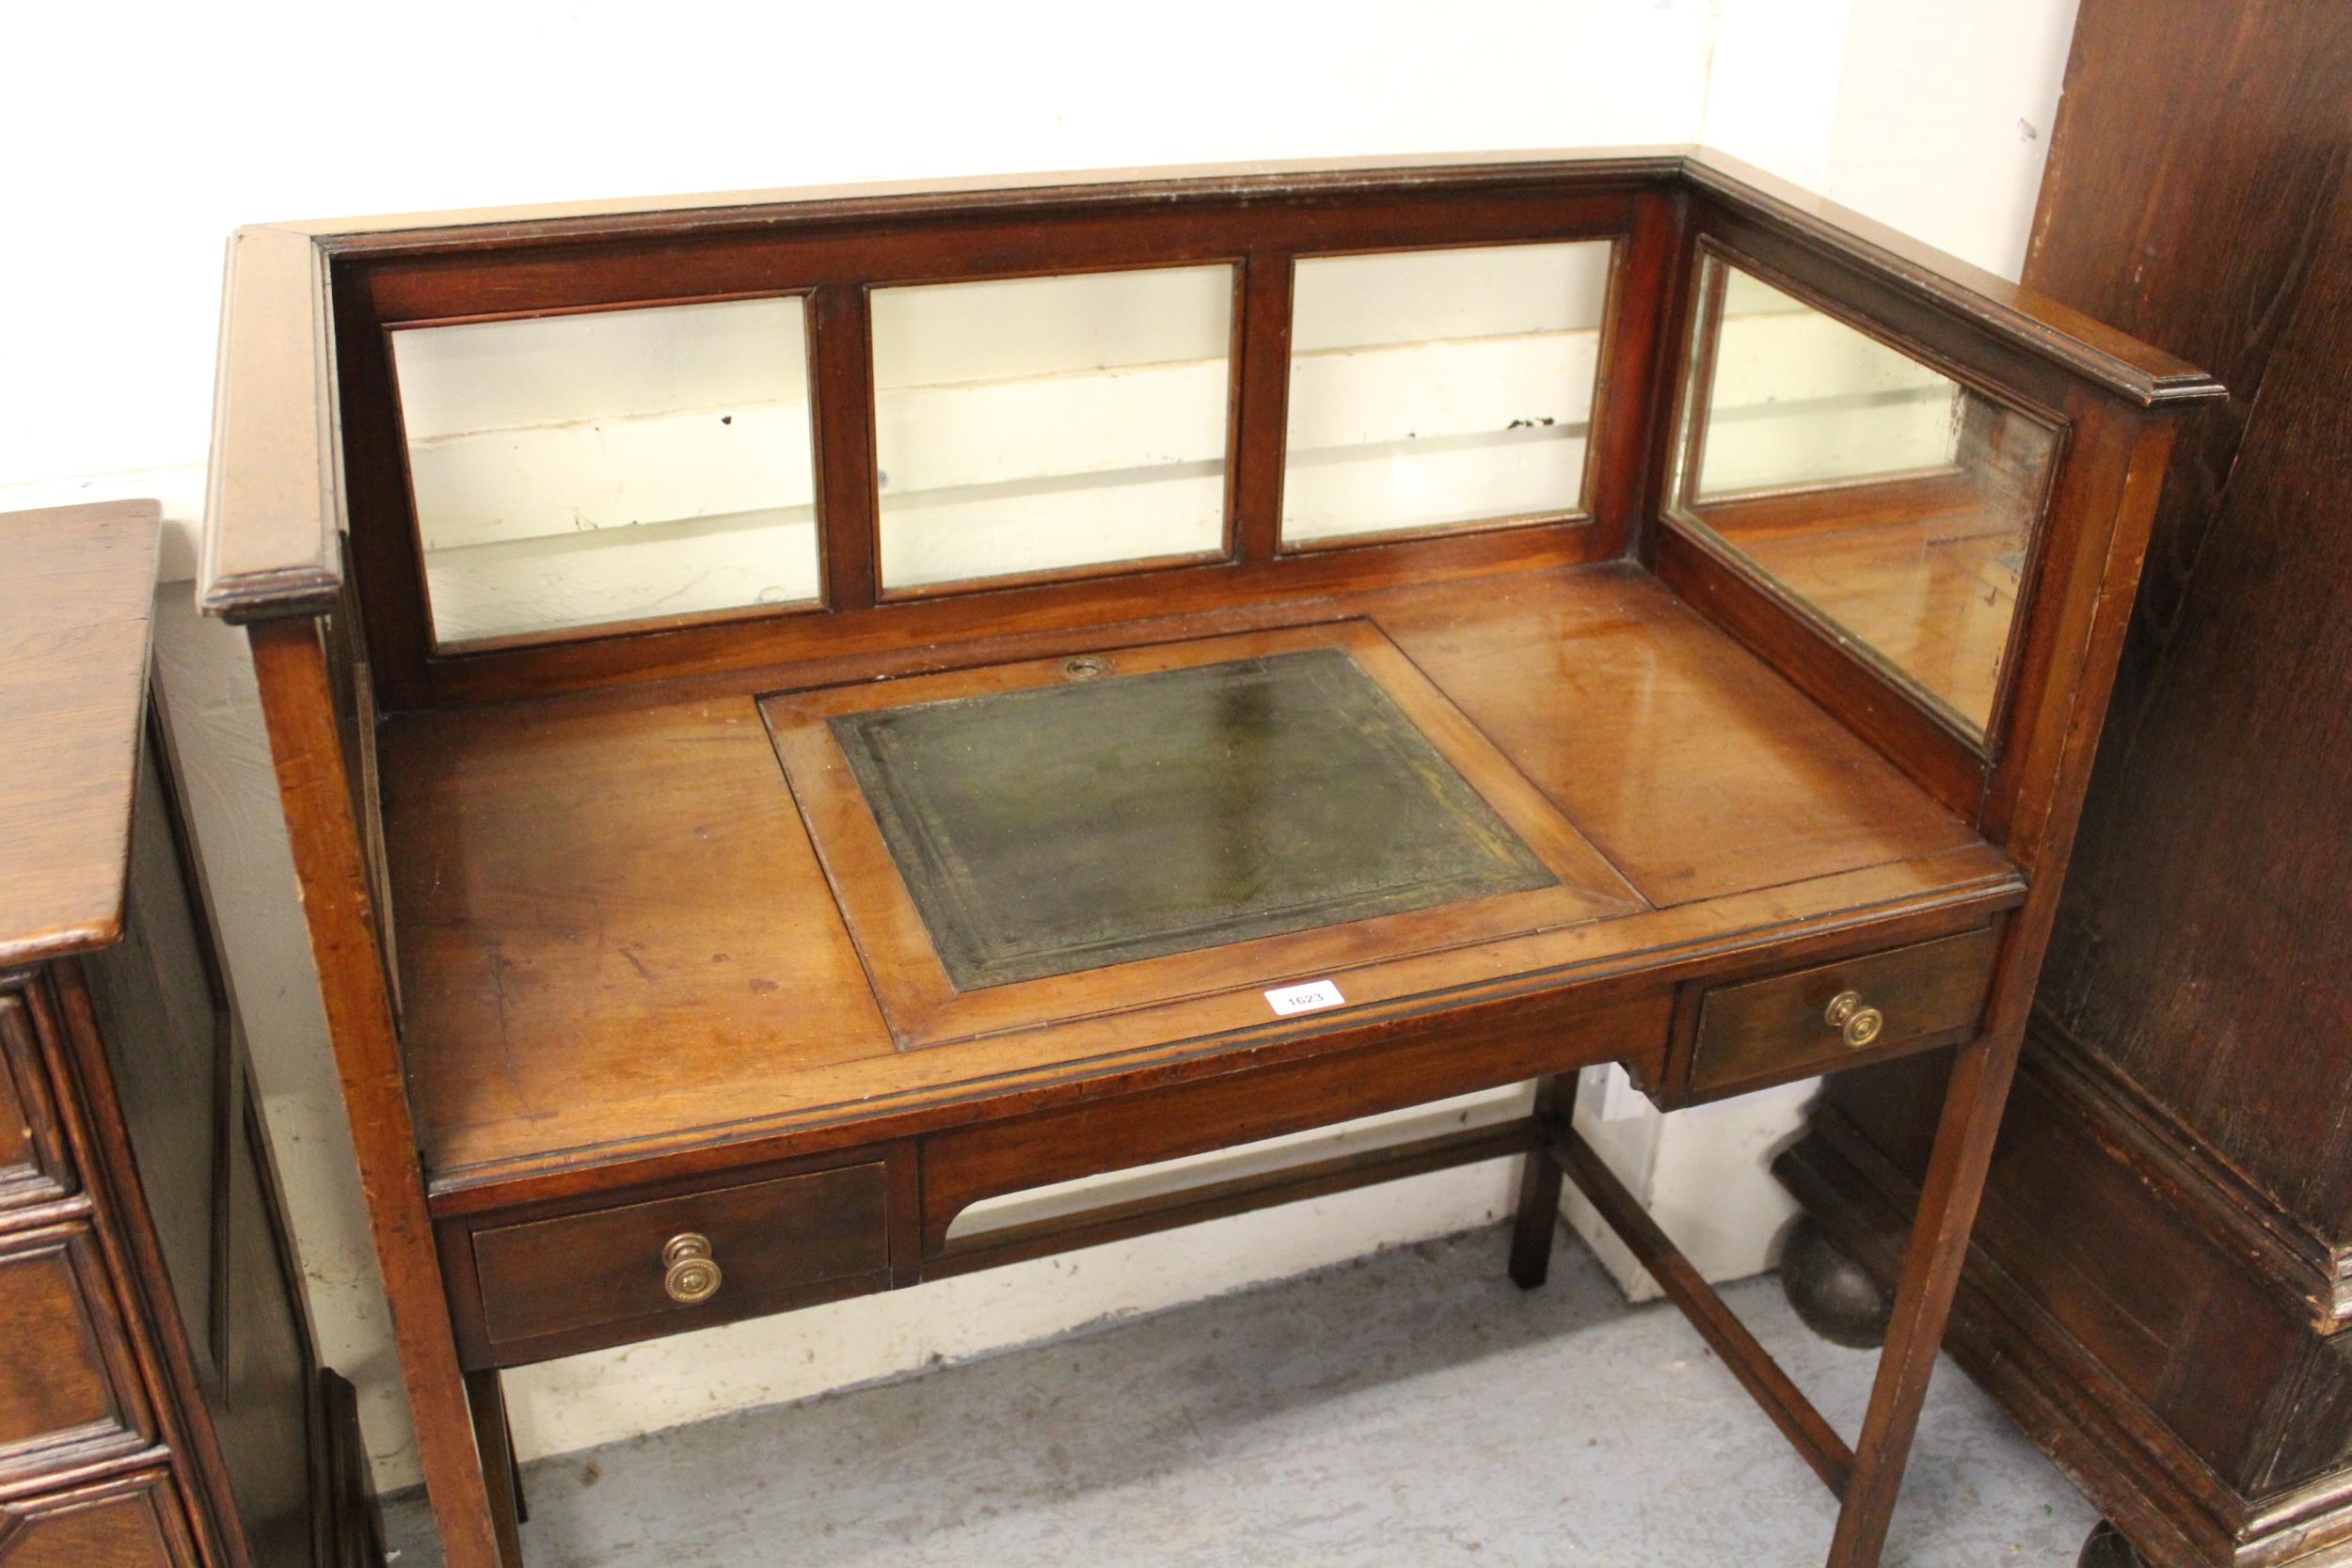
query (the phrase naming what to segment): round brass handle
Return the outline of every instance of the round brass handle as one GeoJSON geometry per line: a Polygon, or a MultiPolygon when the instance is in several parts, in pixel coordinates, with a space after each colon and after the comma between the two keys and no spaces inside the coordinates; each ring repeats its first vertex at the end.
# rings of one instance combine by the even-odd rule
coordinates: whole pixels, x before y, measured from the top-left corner
{"type": "Polygon", "coordinates": [[[715,1294],[723,1282],[723,1273],[711,1256],[709,1240],[700,1233],[685,1232],[673,1237],[663,1246],[662,1259],[665,1265],[664,1291],[673,1301],[690,1305],[706,1301],[715,1294]]]}
{"type": "Polygon", "coordinates": [[[1865,1005],[1858,992],[1848,990],[1839,993],[1830,1001],[1823,1016],[1830,1026],[1840,1030],[1844,1044],[1850,1049],[1860,1049],[1872,1043],[1882,1033],[1885,1020],[1879,1009],[1865,1005]]]}

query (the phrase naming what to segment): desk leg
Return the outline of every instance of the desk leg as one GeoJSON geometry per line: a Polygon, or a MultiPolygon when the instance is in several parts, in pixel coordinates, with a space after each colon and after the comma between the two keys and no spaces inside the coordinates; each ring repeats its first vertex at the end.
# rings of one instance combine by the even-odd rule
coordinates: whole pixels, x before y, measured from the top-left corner
{"type": "Polygon", "coordinates": [[[488,1493],[494,1534],[502,1568],[523,1568],[519,1533],[521,1497],[518,1472],[499,1370],[494,1369],[465,1373],[466,1392],[473,1418],[476,1443],[488,1493]]]}
{"type": "Polygon", "coordinates": [[[1876,1568],[1953,1300],[2022,1039],[2022,1030],[2010,1029],[1958,1048],[1885,1342],[1828,1561],[1828,1568],[1876,1568]]]}
{"type": "MultiPolygon", "coordinates": [[[[1523,1290],[1532,1290],[1545,1283],[1560,1220],[1563,1171],[1549,1148],[1540,1142],[1524,1159],[1509,1265],[1509,1277],[1523,1290]]],[[[1570,1074],[1539,1080],[1534,1111],[1539,1127],[1554,1118],[1562,1102],[1572,1103],[1577,1076],[1570,1074]]]]}
{"type": "Polygon", "coordinates": [[[247,629],[255,672],[339,1076],[369,1211],[379,1276],[392,1305],[391,1323],[427,1493],[450,1568],[495,1568],[501,1560],[482,1465],[466,1450],[471,1418],[461,1395],[463,1380],[418,1158],[418,1147],[373,906],[373,885],[363,858],[339,729],[339,704],[318,623],[305,618],[257,621],[247,629]]]}

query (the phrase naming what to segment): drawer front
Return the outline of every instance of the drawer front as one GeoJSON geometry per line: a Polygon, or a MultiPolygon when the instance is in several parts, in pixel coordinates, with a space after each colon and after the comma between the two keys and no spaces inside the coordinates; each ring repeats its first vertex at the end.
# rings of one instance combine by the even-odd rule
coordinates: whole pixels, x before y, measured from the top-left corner
{"type": "Polygon", "coordinates": [[[194,1568],[199,1560],[176,1489],[167,1473],[150,1470],[89,1486],[0,1504],[0,1568],[194,1568]]]}
{"type": "Polygon", "coordinates": [[[71,1193],[73,1184],[58,1127],[44,1085],[30,998],[23,990],[0,990],[0,1209],[47,1201],[71,1193]]]}
{"type": "Polygon", "coordinates": [[[1848,1060],[1877,1057],[1924,1043],[1952,1043],[1973,1030],[1983,1011],[1994,953],[1994,933],[1989,928],[1747,982],[1710,988],[1701,999],[1692,1058],[1690,1085],[1695,1093],[1833,1069],[1848,1060]],[[1841,1002],[1842,1022],[1831,1020],[1832,1004],[1841,1002]],[[1875,1031],[1869,1028],[1868,1009],[1879,1015],[1875,1031]]]}
{"type": "Polygon", "coordinates": [[[12,1239],[0,1247],[0,1480],[16,1481],[148,1446],[152,1431],[122,1326],[90,1231],[78,1226],[56,1227],[12,1239]]]}
{"type": "Polygon", "coordinates": [[[889,1261],[886,1166],[879,1162],[796,1175],[622,1207],[484,1229],[472,1238],[485,1328],[492,1345],[508,1345],[656,1318],[662,1333],[826,1297],[842,1281],[872,1276],[876,1289],[886,1283],[889,1261]]]}

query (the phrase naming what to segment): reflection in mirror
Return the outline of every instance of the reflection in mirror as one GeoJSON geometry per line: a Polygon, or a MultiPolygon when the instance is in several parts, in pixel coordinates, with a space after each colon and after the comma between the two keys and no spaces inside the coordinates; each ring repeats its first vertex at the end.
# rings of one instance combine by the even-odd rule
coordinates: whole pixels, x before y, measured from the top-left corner
{"type": "Polygon", "coordinates": [[[818,594],[803,301],[783,297],[402,329],[390,335],[435,639],[441,646],[589,626],[813,601],[818,594]]]}
{"type": "Polygon", "coordinates": [[[1594,241],[1303,259],[1295,268],[1282,539],[1288,546],[1576,512],[1582,504],[1588,437],[1613,245],[1594,241]]]}
{"type": "Polygon", "coordinates": [[[1688,401],[1677,512],[1924,694],[1969,735],[1980,737],[1989,726],[2035,524],[2042,511],[2057,436],[2050,426],[1990,399],[1753,276],[1710,256],[1702,270],[1700,324],[1688,401]]]}
{"type": "Polygon", "coordinates": [[[1234,270],[1222,265],[875,289],[870,295],[875,386],[881,584],[892,590],[1132,562],[1223,553],[1234,270]]]}

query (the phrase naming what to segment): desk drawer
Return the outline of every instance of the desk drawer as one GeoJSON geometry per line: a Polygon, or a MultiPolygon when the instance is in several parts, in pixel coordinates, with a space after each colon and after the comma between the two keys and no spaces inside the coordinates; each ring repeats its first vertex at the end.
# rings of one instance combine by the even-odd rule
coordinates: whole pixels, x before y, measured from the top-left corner
{"type": "Polygon", "coordinates": [[[886,1276],[889,1259],[885,1165],[877,1161],[614,1208],[495,1227],[475,1233],[474,1250],[487,1338],[496,1346],[577,1335],[644,1319],[665,1319],[660,1333],[790,1307],[840,1292],[827,1288],[846,1279],[886,1276]]]}
{"type": "Polygon", "coordinates": [[[1876,1057],[1925,1044],[1957,1042],[1975,1028],[1986,1001],[1994,950],[1994,934],[1989,928],[1768,977],[1709,989],[1700,1000],[1689,1082],[1693,1094],[1790,1078],[1830,1069],[1852,1057],[1876,1057]]]}

